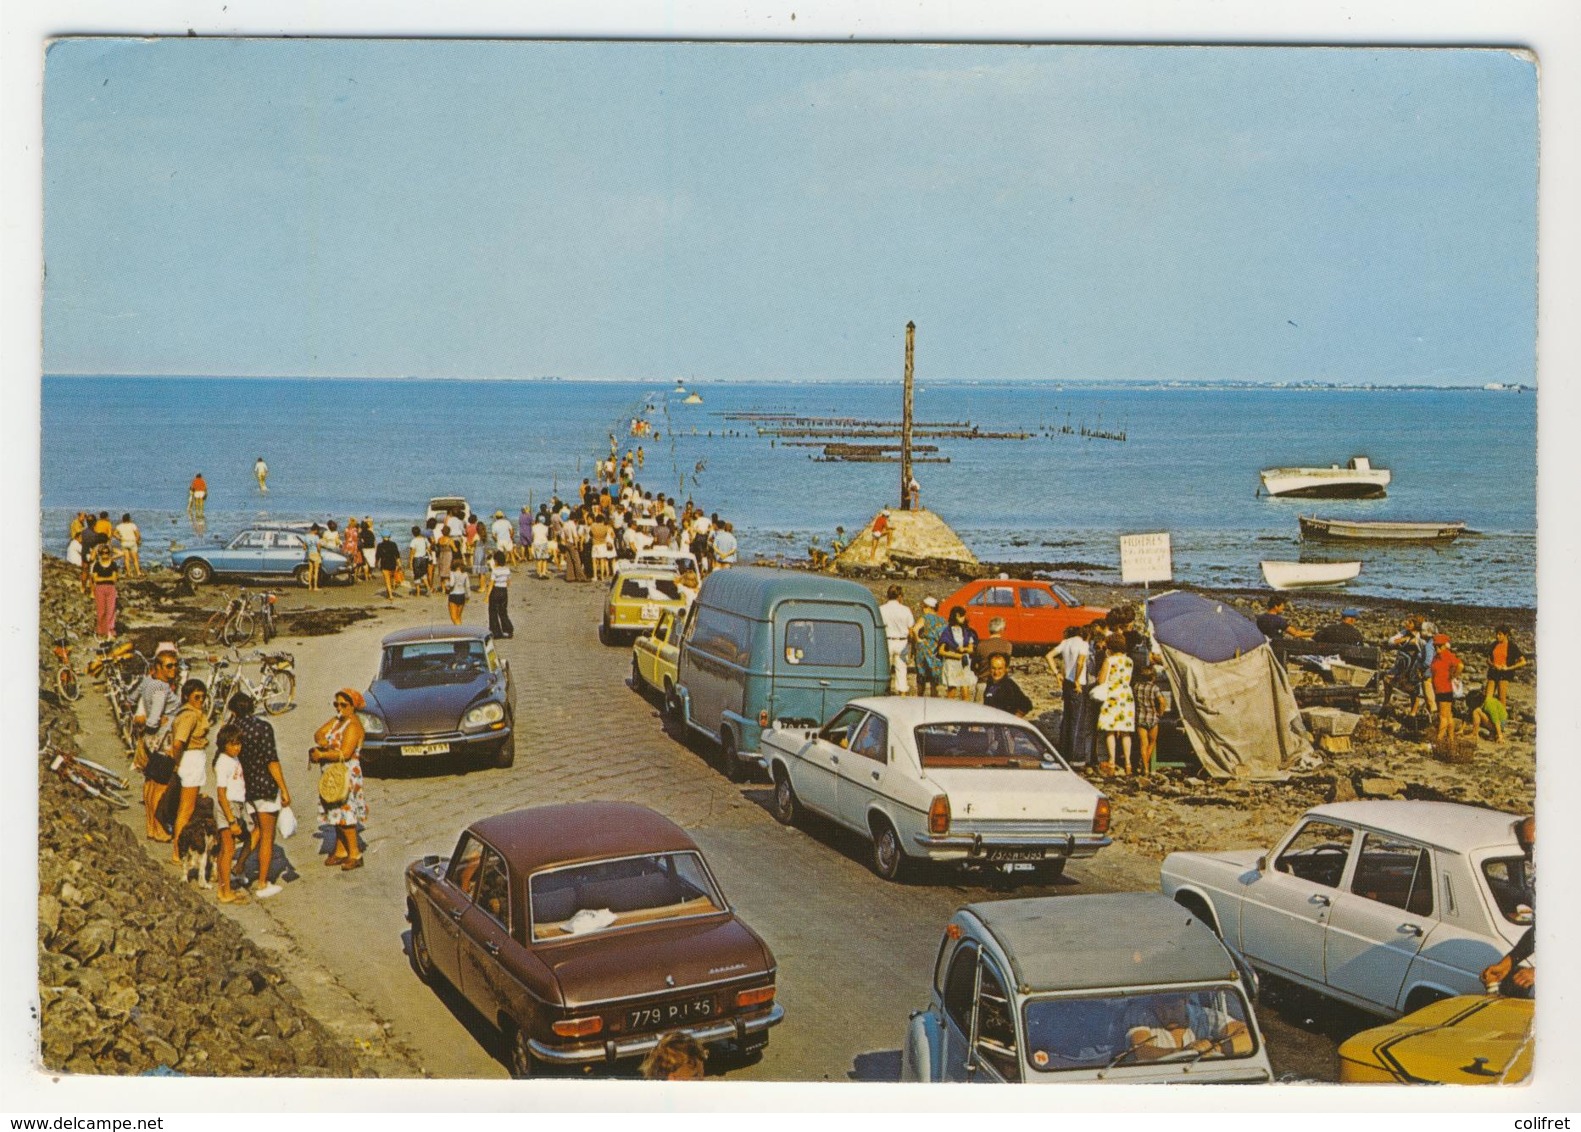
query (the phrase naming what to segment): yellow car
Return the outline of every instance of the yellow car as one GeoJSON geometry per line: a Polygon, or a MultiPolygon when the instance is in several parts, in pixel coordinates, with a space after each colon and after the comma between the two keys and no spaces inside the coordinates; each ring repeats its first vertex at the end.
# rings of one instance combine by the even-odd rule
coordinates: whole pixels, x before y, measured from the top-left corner
{"type": "Polygon", "coordinates": [[[638,637],[633,646],[632,675],[631,681],[633,689],[644,694],[661,693],[667,711],[673,710],[674,690],[677,682],[678,650],[684,619],[684,611],[672,611],[666,610],[652,633],[638,637]]]}
{"type": "Polygon", "coordinates": [[[1341,1083],[1516,1084],[1530,1075],[1533,1055],[1533,1000],[1484,995],[1446,998],[1387,1024],[1355,1035],[1338,1047],[1341,1083]]]}
{"type": "Polygon", "coordinates": [[[599,630],[599,640],[606,645],[614,645],[652,631],[666,610],[682,610],[687,604],[673,569],[634,567],[618,572],[610,585],[599,630]]]}

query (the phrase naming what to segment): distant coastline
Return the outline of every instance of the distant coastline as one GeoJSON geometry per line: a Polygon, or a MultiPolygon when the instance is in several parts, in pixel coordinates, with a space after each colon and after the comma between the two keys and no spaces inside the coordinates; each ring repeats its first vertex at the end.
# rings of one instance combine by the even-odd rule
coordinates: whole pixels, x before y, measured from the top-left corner
{"type": "MultiPolygon", "coordinates": [[[[937,378],[919,380],[919,388],[1020,388],[1089,390],[1185,390],[1222,391],[1255,390],[1306,392],[1458,392],[1536,393],[1536,383],[1500,382],[1443,385],[1424,383],[1330,382],[1313,380],[1272,382],[1216,379],[1171,379],[937,378]]],[[[767,385],[797,387],[881,387],[899,384],[899,374],[891,378],[705,378],[598,376],[437,376],[144,374],[44,373],[44,380],[333,381],[338,382],[484,383],[573,384],[652,384],[666,388],[674,381],[690,387],[767,385]]]]}

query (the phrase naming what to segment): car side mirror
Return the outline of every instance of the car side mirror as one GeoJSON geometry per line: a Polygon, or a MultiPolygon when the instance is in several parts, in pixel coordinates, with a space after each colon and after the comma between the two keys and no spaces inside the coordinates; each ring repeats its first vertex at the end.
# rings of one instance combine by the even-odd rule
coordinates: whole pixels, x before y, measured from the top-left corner
{"type": "Polygon", "coordinates": [[[1267,871],[1268,865],[1268,855],[1265,854],[1258,857],[1254,866],[1257,872],[1261,873],[1267,871]]]}

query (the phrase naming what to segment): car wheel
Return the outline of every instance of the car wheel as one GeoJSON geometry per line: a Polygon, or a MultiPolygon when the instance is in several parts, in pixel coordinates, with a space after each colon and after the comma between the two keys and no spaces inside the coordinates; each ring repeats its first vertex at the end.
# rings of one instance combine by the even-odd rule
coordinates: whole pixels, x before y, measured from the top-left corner
{"type": "Polygon", "coordinates": [[[664,719],[667,726],[673,734],[679,736],[684,734],[685,726],[680,699],[676,692],[673,684],[666,678],[663,694],[664,719]]]}
{"type": "Polygon", "coordinates": [[[291,574],[297,583],[305,588],[309,586],[309,569],[308,565],[304,563],[294,568],[291,574]]]}
{"type": "Polygon", "coordinates": [[[515,759],[516,738],[513,728],[509,737],[502,741],[495,756],[494,763],[495,767],[502,769],[513,767],[515,759]]]}
{"type": "Polygon", "coordinates": [[[209,564],[200,559],[193,559],[186,562],[182,568],[182,573],[188,583],[194,587],[205,584],[211,581],[213,577],[213,572],[209,564]]]}
{"type": "Polygon", "coordinates": [[[422,926],[421,917],[416,908],[408,904],[411,915],[411,931],[410,940],[411,960],[415,972],[425,984],[433,984],[436,980],[437,974],[422,926]]]}
{"type": "Polygon", "coordinates": [[[633,690],[645,695],[648,689],[646,684],[642,677],[638,662],[634,651],[632,658],[630,676],[630,685],[633,690]]]}
{"type": "Polygon", "coordinates": [[[1444,993],[1428,988],[1416,988],[1408,997],[1404,1008],[1406,1014],[1413,1013],[1447,997],[1444,993]]]}
{"type": "Polygon", "coordinates": [[[513,1079],[529,1079],[537,1075],[540,1067],[528,1044],[528,1037],[522,1027],[510,1022],[506,1027],[509,1057],[509,1072],[513,1079]]]}
{"type": "Polygon", "coordinates": [[[614,645],[613,634],[608,619],[601,621],[598,632],[598,639],[601,644],[607,647],[614,645]]]}
{"type": "Polygon", "coordinates": [[[872,867],[874,872],[883,879],[894,882],[902,881],[909,870],[909,864],[904,853],[899,835],[887,818],[874,818],[872,830],[872,867]]]}
{"type": "Polygon", "coordinates": [[[776,767],[773,774],[774,789],[772,799],[772,812],[777,821],[789,827],[799,821],[801,809],[788,773],[780,767],[776,767]]]}
{"type": "Polygon", "coordinates": [[[745,781],[747,774],[743,760],[738,757],[738,748],[734,733],[727,728],[723,728],[721,732],[720,753],[723,764],[722,769],[727,779],[733,783],[739,783],[745,781]]]}

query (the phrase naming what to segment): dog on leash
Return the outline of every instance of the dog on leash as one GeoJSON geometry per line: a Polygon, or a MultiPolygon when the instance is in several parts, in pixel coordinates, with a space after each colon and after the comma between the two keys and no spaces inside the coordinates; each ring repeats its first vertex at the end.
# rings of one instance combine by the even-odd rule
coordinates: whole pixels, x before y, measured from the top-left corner
{"type": "Polygon", "coordinates": [[[188,881],[196,881],[203,889],[212,888],[217,871],[219,848],[219,832],[210,806],[201,804],[195,808],[189,821],[183,829],[178,847],[183,863],[183,874],[188,881]]]}

